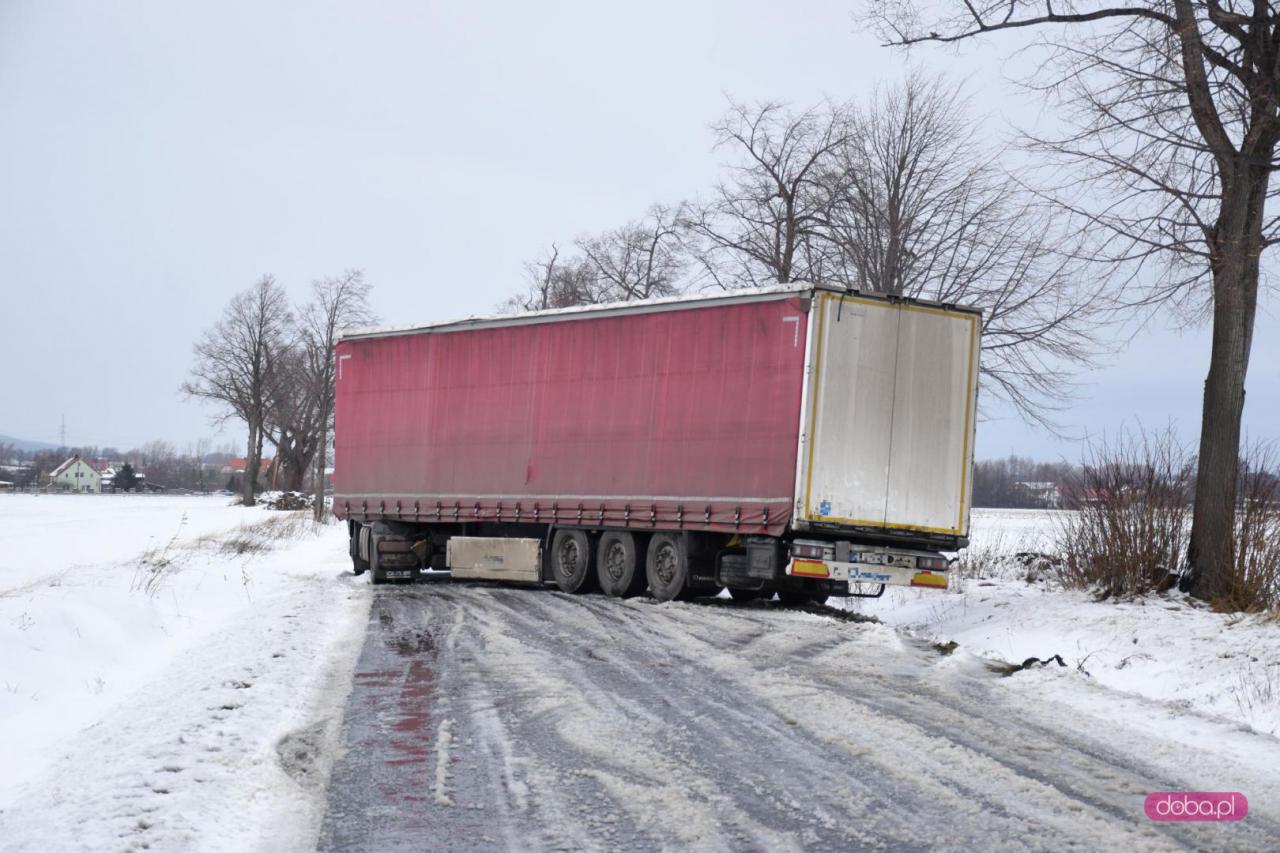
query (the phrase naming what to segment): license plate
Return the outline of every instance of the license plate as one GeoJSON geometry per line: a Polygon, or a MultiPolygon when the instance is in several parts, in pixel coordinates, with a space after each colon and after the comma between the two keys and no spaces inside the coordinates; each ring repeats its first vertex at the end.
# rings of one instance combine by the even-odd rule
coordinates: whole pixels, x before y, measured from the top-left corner
{"type": "Polygon", "coordinates": [[[412,570],[389,570],[384,573],[388,579],[404,579],[412,577],[412,570]]]}
{"type": "Polygon", "coordinates": [[[898,555],[862,552],[854,555],[856,562],[866,565],[882,566],[911,569],[916,567],[916,557],[909,555],[898,555]]]}

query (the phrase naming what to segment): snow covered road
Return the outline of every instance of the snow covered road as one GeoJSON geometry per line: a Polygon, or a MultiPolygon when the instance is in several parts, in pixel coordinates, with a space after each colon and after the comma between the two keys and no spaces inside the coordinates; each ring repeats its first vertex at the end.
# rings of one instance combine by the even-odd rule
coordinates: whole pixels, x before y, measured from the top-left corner
{"type": "Polygon", "coordinates": [[[484,585],[432,584],[378,588],[343,727],[344,753],[334,768],[319,846],[325,850],[791,849],[1275,849],[1280,839],[1280,741],[1191,713],[1172,718],[1168,706],[1100,688],[1073,670],[1033,670],[1002,678],[970,654],[945,655],[884,626],[762,605],[651,602],[484,585]],[[1227,824],[1151,823],[1142,812],[1147,792],[1184,790],[1244,791],[1251,811],[1244,821],[1227,824]]]}

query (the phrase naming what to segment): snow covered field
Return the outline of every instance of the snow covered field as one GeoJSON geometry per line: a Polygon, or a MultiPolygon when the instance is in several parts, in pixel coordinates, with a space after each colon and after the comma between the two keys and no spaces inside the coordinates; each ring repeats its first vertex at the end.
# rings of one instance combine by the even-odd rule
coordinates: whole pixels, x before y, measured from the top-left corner
{"type": "Polygon", "coordinates": [[[265,842],[272,850],[309,843],[320,817],[317,781],[325,775],[319,744],[332,733],[365,625],[369,590],[349,574],[341,526],[318,528],[298,515],[231,506],[227,497],[23,496],[0,497],[0,756],[0,849],[162,849],[243,850],[265,842]]]}
{"type": "MultiPolygon", "coordinates": [[[[1128,603],[1098,602],[1085,593],[1058,589],[1043,573],[1029,582],[1027,569],[1012,557],[1019,552],[1051,552],[1060,513],[1024,510],[974,510],[974,535],[964,576],[945,594],[900,588],[888,590],[882,599],[848,599],[847,608],[876,617],[910,634],[940,643],[958,642],[956,652],[1013,664],[1060,655],[1067,665],[1038,668],[1032,678],[1045,681],[1045,690],[1080,681],[1160,701],[1171,716],[1186,711],[1224,718],[1265,734],[1280,735],[1280,622],[1273,618],[1215,613],[1178,592],[1128,603]]],[[[1083,691],[1081,698],[1097,698],[1083,691]]]]}

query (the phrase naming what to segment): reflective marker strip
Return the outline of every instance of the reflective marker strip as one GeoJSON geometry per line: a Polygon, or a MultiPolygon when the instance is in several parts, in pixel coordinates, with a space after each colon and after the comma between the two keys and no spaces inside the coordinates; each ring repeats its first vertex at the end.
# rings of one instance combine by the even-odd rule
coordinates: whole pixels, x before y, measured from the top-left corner
{"type": "Polygon", "coordinates": [[[820,561],[807,560],[803,559],[794,559],[791,564],[790,574],[817,577],[829,577],[830,573],[826,564],[820,561]]]}
{"type": "Polygon", "coordinates": [[[946,575],[923,571],[913,575],[910,586],[917,586],[946,589],[948,584],[946,575]]]}

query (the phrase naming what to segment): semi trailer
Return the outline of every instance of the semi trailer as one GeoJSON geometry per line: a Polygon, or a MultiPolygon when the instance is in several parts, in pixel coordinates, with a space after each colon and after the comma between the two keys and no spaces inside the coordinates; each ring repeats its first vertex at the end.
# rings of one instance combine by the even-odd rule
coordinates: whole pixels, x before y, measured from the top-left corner
{"type": "Polygon", "coordinates": [[[334,511],[347,522],[354,570],[380,583],[432,576],[555,585],[569,593],[597,590],[616,597],[647,592],[659,600],[730,592],[736,600],[777,594],[788,600],[881,594],[887,584],[946,589],[948,558],[968,543],[982,312],[972,308],[864,293],[821,284],[790,284],[753,290],[546,311],[345,333],[337,344],[334,511]]]}

